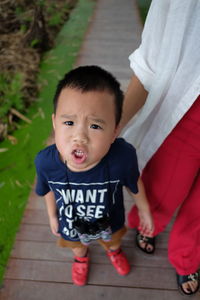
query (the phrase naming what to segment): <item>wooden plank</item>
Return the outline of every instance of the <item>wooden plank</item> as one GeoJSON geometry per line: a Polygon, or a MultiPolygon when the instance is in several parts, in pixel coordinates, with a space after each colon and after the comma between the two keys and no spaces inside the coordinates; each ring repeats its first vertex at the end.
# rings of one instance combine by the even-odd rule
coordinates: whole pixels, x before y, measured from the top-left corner
{"type": "MultiPolygon", "coordinates": [[[[44,203],[44,197],[37,195],[35,191],[36,187],[36,182],[37,178],[35,178],[32,188],[32,190],[30,192],[28,199],[28,203],[32,202],[33,204],[36,203],[44,203]]],[[[36,205],[35,208],[37,207],[36,205]]],[[[51,138],[50,136],[49,138],[51,138]]]]}
{"type": "Polygon", "coordinates": [[[30,209],[26,209],[24,215],[22,219],[22,224],[24,223],[29,224],[33,224],[48,225],[49,223],[48,219],[47,212],[46,210],[40,210],[30,209]]]}
{"type": "MultiPolygon", "coordinates": [[[[16,241],[15,246],[11,254],[12,258],[24,259],[39,260],[64,261],[63,262],[72,260],[72,253],[70,249],[56,247],[55,243],[46,242],[24,241],[16,241]]],[[[133,267],[138,266],[154,267],[171,268],[167,256],[167,250],[163,249],[159,249],[156,255],[147,255],[143,254],[140,250],[133,247],[125,247],[123,244],[123,249],[126,254],[128,259],[130,263],[133,267]]],[[[110,263],[106,256],[105,252],[99,244],[95,243],[90,247],[90,253],[91,261],[97,263],[110,264],[110,263]]]]}
{"type": "MultiPolygon", "coordinates": [[[[111,264],[102,264],[91,263],[88,284],[96,285],[115,286],[119,286],[139,288],[168,289],[176,290],[176,279],[175,275],[174,270],[170,269],[161,269],[157,267],[153,268],[133,266],[131,273],[127,276],[121,276],[117,274],[114,268],[111,264]]],[[[26,260],[23,259],[10,259],[7,272],[6,271],[5,279],[17,279],[24,280],[41,281],[67,283],[72,283],[71,276],[71,263],[66,263],[55,261],[26,260]]],[[[105,261],[109,258],[105,257],[105,261]]]]}
{"type": "Polygon", "coordinates": [[[46,210],[46,208],[45,201],[43,197],[39,197],[36,195],[32,195],[33,198],[29,199],[28,203],[27,204],[27,208],[30,209],[39,210],[39,209],[43,210],[42,209],[46,210]]]}
{"type": "Polygon", "coordinates": [[[55,242],[57,238],[51,233],[50,226],[47,224],[42,225],[38,224],[27,224],[25,223],[21,225],[17,234],[16,235],[16,240],[35,241],[52,242],[56,243],[55,242]]]}
{"type": "MultiPolygon", "coordinates": [[[[179,291],[167,290],[144,289],[136,288],[125,288],[120,286],[118,287],[95,285],[89,285],[82,287],[77,287],[71,284],[62,283],[44,282],[37,282],[18,280],[5,280],[4,284],[4,288],[0,292],[0,300],[41,300],[46,299],[50,300],[63,299],[69,300],[73,299],[80,300],[86,299],[87,300],[97,300],[104,299],[109,300],[113,299],[122,300],[147,300],[151,299],[156,300],[167,300],[171,299],[176,300],[181,300],[186,299],[177,292],[179,291]]],[[[197,295],[192,297],[193,300],[199,299],[199,295],[197,295]]]]}

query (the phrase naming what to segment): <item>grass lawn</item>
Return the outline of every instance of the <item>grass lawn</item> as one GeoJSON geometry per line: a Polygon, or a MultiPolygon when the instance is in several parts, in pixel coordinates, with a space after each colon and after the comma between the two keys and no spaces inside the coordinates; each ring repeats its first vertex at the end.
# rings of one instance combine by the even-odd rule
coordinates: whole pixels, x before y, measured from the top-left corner
{"type": "Polygon", "coordinates": [[[52,100],[58,80],[68,71],[73,67],[78,53],[84,37],[85,32],[88,26],[88,22],[92,14],[95,2],[91,0],[79,0],[77,6],[72,12],[69,20],[63,27],[58,36],[56,46],[45,56],[41,65],[40,73],[38,79],[42,87],[38,100],[30,109],[26,117],[32,121],[31,124],[24,122],[20,122],[20,128],[12,135],[16,138],[17,142],[14,146],[7,140],[0,144],[0,284],[2,281],[7,263],[15,238],[16,233],[19,227],[29,194],[33,186],[35,175],[34,159],[38,151],[46,146],[45,142],[51,133],[51,126],[52,100]]]}

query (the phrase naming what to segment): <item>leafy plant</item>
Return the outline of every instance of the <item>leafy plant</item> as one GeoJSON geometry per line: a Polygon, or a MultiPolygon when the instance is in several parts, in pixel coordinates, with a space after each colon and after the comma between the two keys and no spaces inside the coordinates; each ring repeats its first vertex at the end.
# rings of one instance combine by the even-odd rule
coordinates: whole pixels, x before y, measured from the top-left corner
{"type": "Polygon", "coordinates": [[[49,26],[56,26],[62,24],[63,21],[66,14],[69,12],[70,8],[68,4],[64,5],[62,10],[58,10],[55,3],[51,3],[53,4],[47,8],[47,12],[49,16],[48,23],[49,26]]]}
{"type": "Polygon", "coordinates": [[[20,30],[23,34],[24,33],[27,31],[28,27],[27,25],[23,24],[20,26],[20,30]]]}
{"type": "Polygon", "coordinates": [[[33,48],[39,44],[41,42],[37,39],[33,39],[35,40],[32,40],[30,46],[31,44],[32,49],[33,48]]]}
{"type": "Polygon", "coordinates": [[[7,114],[11,107],[13,107],[17,109],[18,110],[22,110],[24,107],[22,100],[22,95],[21,91],[23,82],[23,78],[22,74],[18,73],[16,73],[11,80],[7,78],[9,77],[4,74],[0,74],[0,96],[1,94],[0,103],[0,118],[4,117],[7,114]]]}
{"type": "Polygon", "coordinates": [[[63,12],[62,14],[62,12],[58,12],[53,15],[51,17],[48,21],[48,25],[51,26],[55,26],[59,25],[62,21],[63,12]]]}
{"type": "Polygon", "coordinates": [[[30,13],[25,11],[24,7],[18,6],[15,9],[15,15],[20,24],[20,27],[19,28],[22,33],[25,33],[28,29],[32,20],[32,15],[31,17],[30,13]]]}
{"type": "Polygon", "coordinates": [[[22,7],[18,6],[15,8],[15,14],[17,17],[21,17],[22,13],[23,15],[24,9],[23,11],[22,7]]]}

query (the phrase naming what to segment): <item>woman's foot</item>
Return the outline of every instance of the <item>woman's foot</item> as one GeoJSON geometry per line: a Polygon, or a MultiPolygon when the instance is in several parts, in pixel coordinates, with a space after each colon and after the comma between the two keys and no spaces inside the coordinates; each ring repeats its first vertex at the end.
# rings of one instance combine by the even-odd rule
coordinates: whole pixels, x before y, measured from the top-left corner
{"type": "Polygon", "coordinates": [[[196,272],[188,275],[179,275],[177,272],[177,281],[179,289],[184,295],[190,295],[194,294],[199,290],[200,284],[200,278],[199,271],[196,272]]]}
{"type": "Polygon", "coordinates": [[[153,254],[155,250],[155,237],[148,237],[141,234],[140,233],[138,230],[136,233],[136,244],[139,248],[139,249],[148,254],[153,254]]]}

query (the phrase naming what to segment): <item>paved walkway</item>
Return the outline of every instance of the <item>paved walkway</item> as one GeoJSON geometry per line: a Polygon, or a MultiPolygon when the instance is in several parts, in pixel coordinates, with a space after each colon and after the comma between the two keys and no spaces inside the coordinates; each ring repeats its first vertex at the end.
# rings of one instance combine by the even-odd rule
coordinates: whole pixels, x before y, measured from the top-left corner
{"type": "MultiPolygon", "coordinates": [[[[94,300],[106,299],[131,300],[161,299],[166,300],[171,299],[175,300],[184,299],[177,291],[174,271],[169,264],[167,258],[167,243],[168,231],[158,236],[158,246],[154,256],[146,256],[135,248],[133,231],[129,231],[123,242],[123,247],[127,255],[132,267],[131,273],[125,277],[118,276],[108,260],[103,250],[94,243],[91,247],[91,265],[88,285],[84,287],[77,287],[72,284],[71,277],[71,268],[72,256],[70,252],[65,249],[60,249],[55,246],[55,238],[51,235],[43,199],[37,196],[32,192],[29,199],[27,208],[9,261],[4,283],[4,287],[0,292],[0,300],[55,300],[59,299],[94,300]]],[[[126,89],[131,73],[127,57],[139,44],[142,27],[134,0],[97,0],[96,9],[77,61],[77,65],[97,64],[112,72],[126,89]]],[[[126,209],[130,209],[131,201],[126,194],[126,209]]],[[[199,295],[192,298],[199,300],[199,295]]]]}
{"type": "Polygon", "coordinates": [[[139,45],[142,28],[142,24],[139,17],[137,8],[134,0],[99,0],[97,3],[96,11],[92,22],[87,34],[76,65],[96,64],[105,68],[114,74],[121,83],[123,88],[126,89],[129,80],[132,73],[129,66],[128,55],[139,45]]]}

